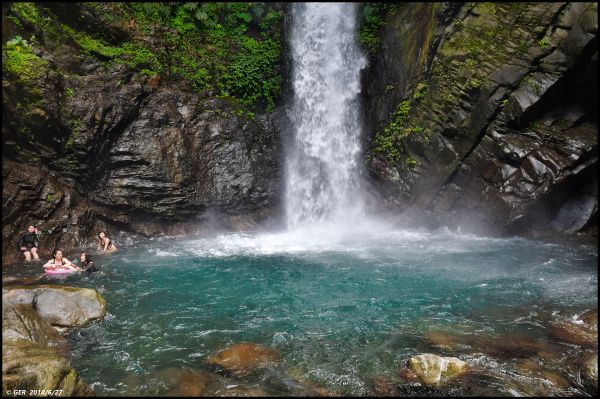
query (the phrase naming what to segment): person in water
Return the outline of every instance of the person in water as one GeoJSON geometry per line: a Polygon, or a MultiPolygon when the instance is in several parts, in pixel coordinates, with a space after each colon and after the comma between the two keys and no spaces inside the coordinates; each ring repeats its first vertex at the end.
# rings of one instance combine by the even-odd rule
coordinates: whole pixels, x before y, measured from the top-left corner
{"type": "Polygon", "coordinates": [[[86,253],[87,252],[82,252],[80,257],[81,265],[82,270],[90,273],[92,272],[96,272],[97,270],[92,260],[91,256],[86,253]]]}
{"type": "Polygon", "coordinates": [[[116,250],[117,248],[112,242],[112,240],[107,236],[105,232],[101,231],[99,234],[98,248],[101,250],[111,252],[116,250]]]}
{"type": "Polygon", "coordinates": [[[46,270],[65,269],[69,269],[73,271],[78,271],[83,270],[78,267],[68,260],[69,259],[64,258],[61,250],[56,249],[53,253],[53,258],[43,265],[44,269],[46,270]]]}
{"type": "Polygon", "coordinates": [[[31,261],[32,254],[35,260],[39,260],[39,257],[37,251],[39,243],[39,233],[37,227],[30,225],[28,228],[28,232],[23,235],[20,239],[18,243],[19,248],[23,253],[27,262],[31,261]]]}

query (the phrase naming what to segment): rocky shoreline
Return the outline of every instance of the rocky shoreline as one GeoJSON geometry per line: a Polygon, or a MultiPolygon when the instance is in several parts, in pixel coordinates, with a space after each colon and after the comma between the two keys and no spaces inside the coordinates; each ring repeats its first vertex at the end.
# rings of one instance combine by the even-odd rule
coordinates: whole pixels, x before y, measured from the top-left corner
{"type": "Polygon", "coordinates": [[[65,330],[82,327],[95,320],[103,318],[106,314],[106,302],[100,293],[94,289],[52,285],[39,285],[35,286],[24,286],[2,287],[2,382],[3,396],[11,396],[10,392],[28,392],[28,396],[37,391],[61,392],[59,396],[93,396],[94,392],[79,376],[65,357],[68,350],[68,344],[63,334],[65,330]]]}

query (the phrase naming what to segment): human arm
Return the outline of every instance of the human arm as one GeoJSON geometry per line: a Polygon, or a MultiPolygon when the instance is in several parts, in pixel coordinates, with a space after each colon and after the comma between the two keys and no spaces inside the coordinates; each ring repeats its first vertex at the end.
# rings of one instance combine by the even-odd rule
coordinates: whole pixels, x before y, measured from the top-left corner
{"type": "Polygon", "coordinates": [[[93,262],[90,262],[86,264],[82,264],[82,270],[87,272],[88,271],[95,271],[96,269],[93,262]]]}
{"type": "Polygon", "coordinates": [[[22,235],[17,242],[17,246],[21,249],[19,250],[25,250],[27,249],[24,244],[25,235],[22,235]]]}
{"type": "Polygon", "coordinates": [[[41,234],[41,231],[40,233],[36,227],[35,230],[34,247],[39,247],[39,242],[41,234]]]}
{"type": "Polygon", "coordinates": [[[106,251],[107,250],[109,245],[110,245],[111,241],[107,236],[104,240],[104,248],[102,248],[106,251]]]}
{"type": "Polygon", "coordinates": [[[45,268],[54,268],[55,266],[52,259],[50,260],[42,266],[45,268]]]}
{"type": "Polygon", "coordinates": [[[65,258],[63,258],[64,263],[67,268],[75,270],[81,270],[81,268],[77,266],[77,265],[65,258]]]}

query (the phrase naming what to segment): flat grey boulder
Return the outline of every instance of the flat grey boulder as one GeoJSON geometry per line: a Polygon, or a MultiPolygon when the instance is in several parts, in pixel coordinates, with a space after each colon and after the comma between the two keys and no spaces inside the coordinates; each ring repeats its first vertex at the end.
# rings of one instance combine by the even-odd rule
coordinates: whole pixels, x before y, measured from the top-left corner
{"type": "Polygon", "coordinates": [[[106,316],[106,302],[102,295],[95,289],[53,285],[41,285],[39,286],[20,286],[3,288],[3,304],[29,304],[39,315],[53,326],[64,327],[81,327],[93,320],[106,316]]]}

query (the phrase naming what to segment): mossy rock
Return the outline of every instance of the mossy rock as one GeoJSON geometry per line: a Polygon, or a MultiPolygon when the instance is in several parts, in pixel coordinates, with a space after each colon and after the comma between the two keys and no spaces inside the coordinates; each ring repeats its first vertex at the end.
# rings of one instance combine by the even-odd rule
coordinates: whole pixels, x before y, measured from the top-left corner
{"type": "Polygon", "coordinates": [[[65,344],[65,340],[47,321],[40,317],[30,304],[8,304],[4,303],[2,311],[2,330],[3,340],[11,340],[30,341],[45,346],[53,346],[65,344]]]}
{"type": "Polygon", "coordinates": [[[78,375],[66,359],[53,350],[35,343],[24,341],[3,341],[2,348],[2,388],[4,393],[10,390],[61,390],[60,396],[93,396],[94,392],[78,375]]]}

